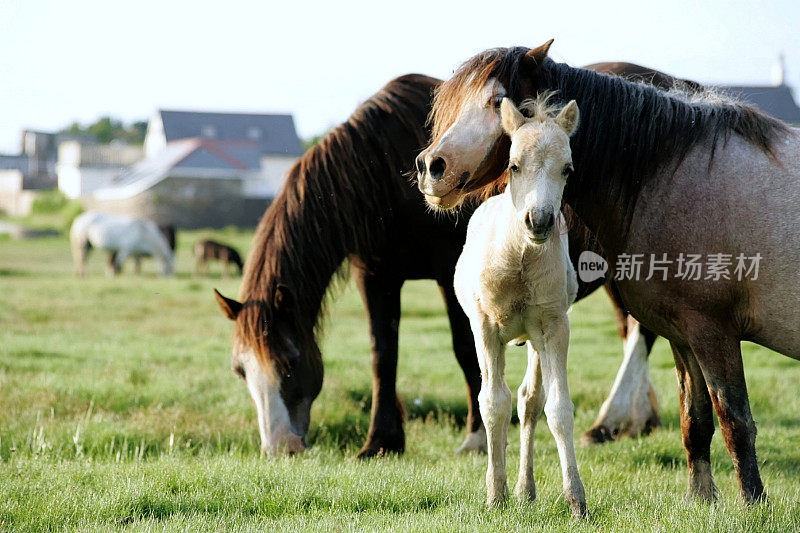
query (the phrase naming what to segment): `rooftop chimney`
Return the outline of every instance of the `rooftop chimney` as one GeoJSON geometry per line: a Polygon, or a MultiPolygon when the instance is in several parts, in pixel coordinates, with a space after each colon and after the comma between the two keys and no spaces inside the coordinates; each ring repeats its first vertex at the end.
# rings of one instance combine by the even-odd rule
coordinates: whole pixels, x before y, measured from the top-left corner
{"type": "Polygon", "coordinates": [[[772,73],[772,79],[773,85],[777,86],[781,86],[785,84],[785,57],[783,52],[781,52],[778,57],[777,63],[773,66],[772,73]]]}

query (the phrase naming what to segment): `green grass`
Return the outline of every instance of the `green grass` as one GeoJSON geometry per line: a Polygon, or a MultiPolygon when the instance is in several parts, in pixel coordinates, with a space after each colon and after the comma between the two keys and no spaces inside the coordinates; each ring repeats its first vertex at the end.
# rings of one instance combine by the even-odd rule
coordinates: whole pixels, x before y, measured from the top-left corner
{"type": "MultiPolygon", "coordinates": [[[[533,505],[512,501],[502,510],[483,509],[485,456],[452,456],[464,435],[465,396],[463,379],[451,351],[446,319],[434,285],[429,281],[411,282],[404,287],[398,387],[409,412],[406,455],[363,462],[354,459],[368,428],[370,388],[369,341],[361,303],[351,285],[342,290],[332,306],[323,343],[326,382],[312,412],[311,447],[301,458],[261,459],[254,410],[244,387],[229,369],[231,325],[218,311],[210,290],[215,286],[230,296],[238,293],[238,278],[222,280],[214,269],[210,278],[192,278],[191,244],[202,236],[214,236],[247,249],[250,233],[230,231],[181,233],[176,278],[159,279],[155,263],[147,262],[142,276],[104,277],[104,257],[93,255],[87,280],[74,278],[66,237],[0,243],[0,530],[18,531],[127,529],[132,530],[516,530],[792,531],[800,529],[800,364],[749,344],[744,348],[752,408],[759,427],[759,459],[770,503],[747,508],[740,503],[732,466],[718,431],[713,444],[713,466],[722,497],[714,506],[685,501],[686,465],[678,424],[676,379],[667,344],[661,339],[650,361],[665,426],[649,437],[592,448],[579,446],[577,452],[591,515],[588,521],[573,521],[562,497],[557,452],[544,420],[537,427],[536,464],[538,499],[533,505]]],[[[576,413],[576,435],[588,428],[611,385],[620,360],[620,345],[605,296],[599,293],[574,307],[569,373],[576,413]]],[[[508,383],[515,390],[524,371],[524,351],[514,348],[509,355],[508,383]]],[[[519,447],[517,426],[509,436],[509,482],[515,482],[519,447]]]]}

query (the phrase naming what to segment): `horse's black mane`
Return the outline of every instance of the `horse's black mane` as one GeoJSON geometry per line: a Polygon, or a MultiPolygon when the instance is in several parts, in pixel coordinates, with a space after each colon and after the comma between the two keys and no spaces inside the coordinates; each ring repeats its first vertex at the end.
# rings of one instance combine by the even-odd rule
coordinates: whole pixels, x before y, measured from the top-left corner
{"type": "Polygon", "coordinates": [[[774,156],[774,142],[789,130],[784,123],[762,113],[753,107],[716,95],[709,97],[703,93],[667,93],[645,84],[630,82],[618,77],[599,74],[589,70],[575,68],[547,59],[538,76],[540,88],[556,90],[559,98],[565,101],[574,99],[579,103],[582,124],[572,141],[576,169],[581,169],[570,183],[571,187],[589,188],[591,192],[583,197],[605,197],[609,202],[605,204],[620,209],[627,221],[635,204],[624,200],[635,198],[643,183],[663,168],[676,170],[691,149],[701,141],[709,141],[708,169],[712,165],[715,153],[720,144],[724,147],[733,134],[738,135],[770,156],[774,156]]]}
{"type": "Polygon", "coordinates": [[[252,346],[262,360],[276,358],[281,365],[282,349],[270,349],[271,341],[280,342],[277,335],[270,335],[271,328],[284,320],[297,329],[309,346],[299,347],[304,355],[319,358],[319,351],[314,340],[327,289],[348,253],[369,254],[386,234],[386,227],[393,222],[393,211],[399,199],[412,191],[404,175],[411,169],[416,154],[427,142],[427,131],[422,127],[430,107],[432,91],[439,80],[419,75],[407,75],[392,81],[358,108],[344,123],[336,127],[301,157],[288,173],[283,189],[261,219],[254,238],[254,246],[247,261],[241,292],[244,316],[237,321],[237,336],[252,346]]]}

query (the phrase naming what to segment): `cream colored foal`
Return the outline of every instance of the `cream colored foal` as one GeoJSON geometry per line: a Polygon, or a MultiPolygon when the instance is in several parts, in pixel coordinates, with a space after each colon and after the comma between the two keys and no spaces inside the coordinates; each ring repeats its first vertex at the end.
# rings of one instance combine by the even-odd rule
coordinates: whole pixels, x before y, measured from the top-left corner
{"type": "Polygon", "coordinates": [[[476,211],[469,224],[467,239],[456,268],[454,282],[459,301],[471,321],[482,373],[482,383],[479,402],[488,437],[487,505],[494,506],[504,502],[507,493],[505,451],[513,398],[504,378],[505,348],[508,343],[527,342],[528,364],[526,375],[518,391],[518,412],[521,423],[521,456],[519,477],[515,493],[532,501],[536,495],[533,473],[534,429],[543,407],[550,429],[556,440],[562,470],[564,493],[574,515],[583,516],[586,512],[584,488],[578,472],[573,441],[573,406],[567,384],[566,365],[569,336],[568,309],[576,297],[577,279],[568,252],[566,224],[560,210],[562,193],[572,166],[569,137],[577,128],[579,113],[577,105],[573,100],[558,112],[548,105],[546,96],[526,104],[534,114],[529,120],[505,97],[501,104],[502,126],[512,140],[509,163],[510,179],[505,191],[482,204],[476,211]]]}

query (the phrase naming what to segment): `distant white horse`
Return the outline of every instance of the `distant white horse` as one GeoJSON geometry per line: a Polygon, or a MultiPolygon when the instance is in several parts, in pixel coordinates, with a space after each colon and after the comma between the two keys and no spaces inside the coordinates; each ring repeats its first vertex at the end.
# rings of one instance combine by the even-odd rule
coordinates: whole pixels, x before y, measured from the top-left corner
{"type": "Polygon", "coordinates": [[[533,500],[536,494],[533,473],[533,443],[535,426],[544,406],[548,424],[557,444],[562,470],[564,493],[574,515],[583,516],[586,512],[584,488],[578,472],[573,441],[574,414],[566,377],[566,362],[569,339],[568,309],[575,299],[577,288],[576,275],[568,254],[566,223],[560,209],[562,193],[572,165],[569,137],[576,129],[579,115],[577,104],[572,100],[553,118],[557,110],[548,106],[546,96],[527,103],[534,116],[527,120],[509,99],[503,99],[501,106],[502,126],[512,140],[509,162],[510,178],[505,192],[488,200],[477,209],[469,224],[466,243],[456,267],[454,282],[458,299],[470,320],[476,343],[482,375],[479,405],[488,436],[487,505],[494,506],[504,501],[507,493],[505,458],[507,432],[512,410],[512,397],[504,377],[505,345],[527,341],[528,365],[526,374],[518,392],[518,413],[521,423],[521,457],[516,496],[533,500]]]}
{"type": "Polygon", "coordinates": [[[162,274],[167,277],[173,274],[174,255],[169,243],[156,224],[149,219],[118,216],[89,211],[77,217],[71,226],[70,237],[73,256],[79,276],[85,276],[85,261],[89,249],[93,247],[106,250],[113,253],[111,265],[114,274],[118,274],[127,256],[151,256],[158,259],[162,265],[162,274]]]}

